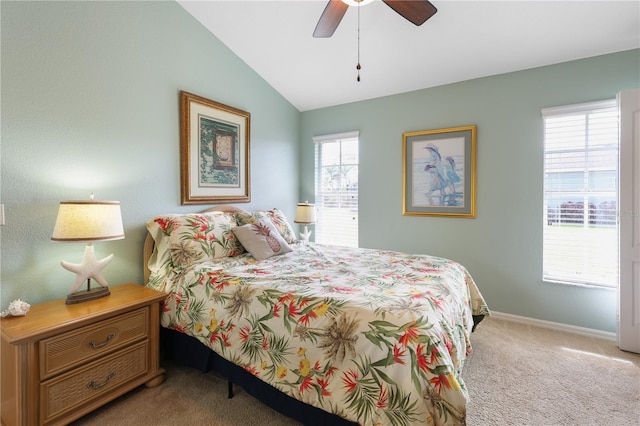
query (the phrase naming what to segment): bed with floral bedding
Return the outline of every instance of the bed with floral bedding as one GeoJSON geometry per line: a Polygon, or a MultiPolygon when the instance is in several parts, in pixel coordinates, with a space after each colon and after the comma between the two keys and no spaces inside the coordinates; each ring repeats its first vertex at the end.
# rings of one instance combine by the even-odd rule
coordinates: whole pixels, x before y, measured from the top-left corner
{"type": "Polygon", "coordinates": [[[147,226],[154,248],[146,264],[150,273],[147,285],[167,293],[161,320],[163,327],[188,335],[210,350],[281,393],[342,419],[363,425],[400,425],[465,424],[468,393],[461,375],[464,362],[471,350],[470,335],[475,321],[490,313],[471,276],[463,266],[451,260],[425,255],[413,255],[390,251],[332,246],[298,242],[282,211],[274,210],[253,212],[233,211],[183,215],[162,215],[149,220],[147,226]]]}

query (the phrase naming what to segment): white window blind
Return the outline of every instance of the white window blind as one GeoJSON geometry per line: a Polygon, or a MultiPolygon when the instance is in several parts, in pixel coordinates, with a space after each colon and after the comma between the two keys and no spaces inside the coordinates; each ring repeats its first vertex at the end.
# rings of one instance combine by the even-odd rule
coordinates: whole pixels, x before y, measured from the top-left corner
{"type": "Polygon", "coordinates": [[[543,280],[563,283],[615,287],[618,282],[618,222],[617,217],[618,195],[618,112],[615,100],[606,101],[543,109],[544,131],[544,191],[543,280]]]}
{"type": "Polygon", "coordinates": [[[315,199],[317,219],[315,226],[316,235],[315,239],[316,243],[356,247],[358,246],[358,131],[340,134],[321,136],[313,138],[315,145],[315,199]]]}

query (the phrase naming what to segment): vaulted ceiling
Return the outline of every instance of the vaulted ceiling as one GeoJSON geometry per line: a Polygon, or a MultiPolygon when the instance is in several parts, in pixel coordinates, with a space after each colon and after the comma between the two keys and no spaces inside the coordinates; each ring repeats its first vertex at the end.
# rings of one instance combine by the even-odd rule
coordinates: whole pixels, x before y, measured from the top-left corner
{"type": "Polygon", "coordinates": [[[640,47],[640,1],[477,1],[431,0],[439,11],[421,26],[413,25],[379,0],[360,7],[350,6],[332,38],[314,38],[312,34],[328,0],[271,1],[190,1],[178,0],[179,4],[200,22],[298,109],[303,111],[385,96],[487,76],[505,73],[636,48],[640,47]],[[356,81],[358,54],[361,67],[361,81],[356,81]],[[358,12],[359,16],[359,50],[358,45],[358,12]]]}

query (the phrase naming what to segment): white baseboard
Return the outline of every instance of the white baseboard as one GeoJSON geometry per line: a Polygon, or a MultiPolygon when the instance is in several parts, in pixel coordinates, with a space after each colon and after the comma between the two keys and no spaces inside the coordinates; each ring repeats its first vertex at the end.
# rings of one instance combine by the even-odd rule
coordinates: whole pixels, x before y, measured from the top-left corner
{"type": "Polygon", "coordinates": [[[617,337],[616,333],[570,325],[566,324],[542,320],[499,312],[491,311],[491,317],[497,319],[510,321],[555,330],[592,337],[610,340],[615,342],[617,341],[617,337]]]}

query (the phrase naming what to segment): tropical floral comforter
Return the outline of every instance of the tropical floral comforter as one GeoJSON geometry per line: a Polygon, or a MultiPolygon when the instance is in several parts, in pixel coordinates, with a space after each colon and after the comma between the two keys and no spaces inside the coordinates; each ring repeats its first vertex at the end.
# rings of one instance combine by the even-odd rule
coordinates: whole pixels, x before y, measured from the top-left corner
{"type": "Polygon", "coordinates": [[[471,276],[463,266],[447,259],[379,250],[350,248],[296,243],[292,252],[258,261],[248,254],[199,263],[169,275],[160,287],[170,295],[163,304],[162,325],[193,336],[219,354],[290,396],[363,425],[396,425],[465,424],[467,391],[461,375],[464,360],[471,350],[470,335],[473,324],[472,315],[487,315],[489,311],[471,276]]]}

